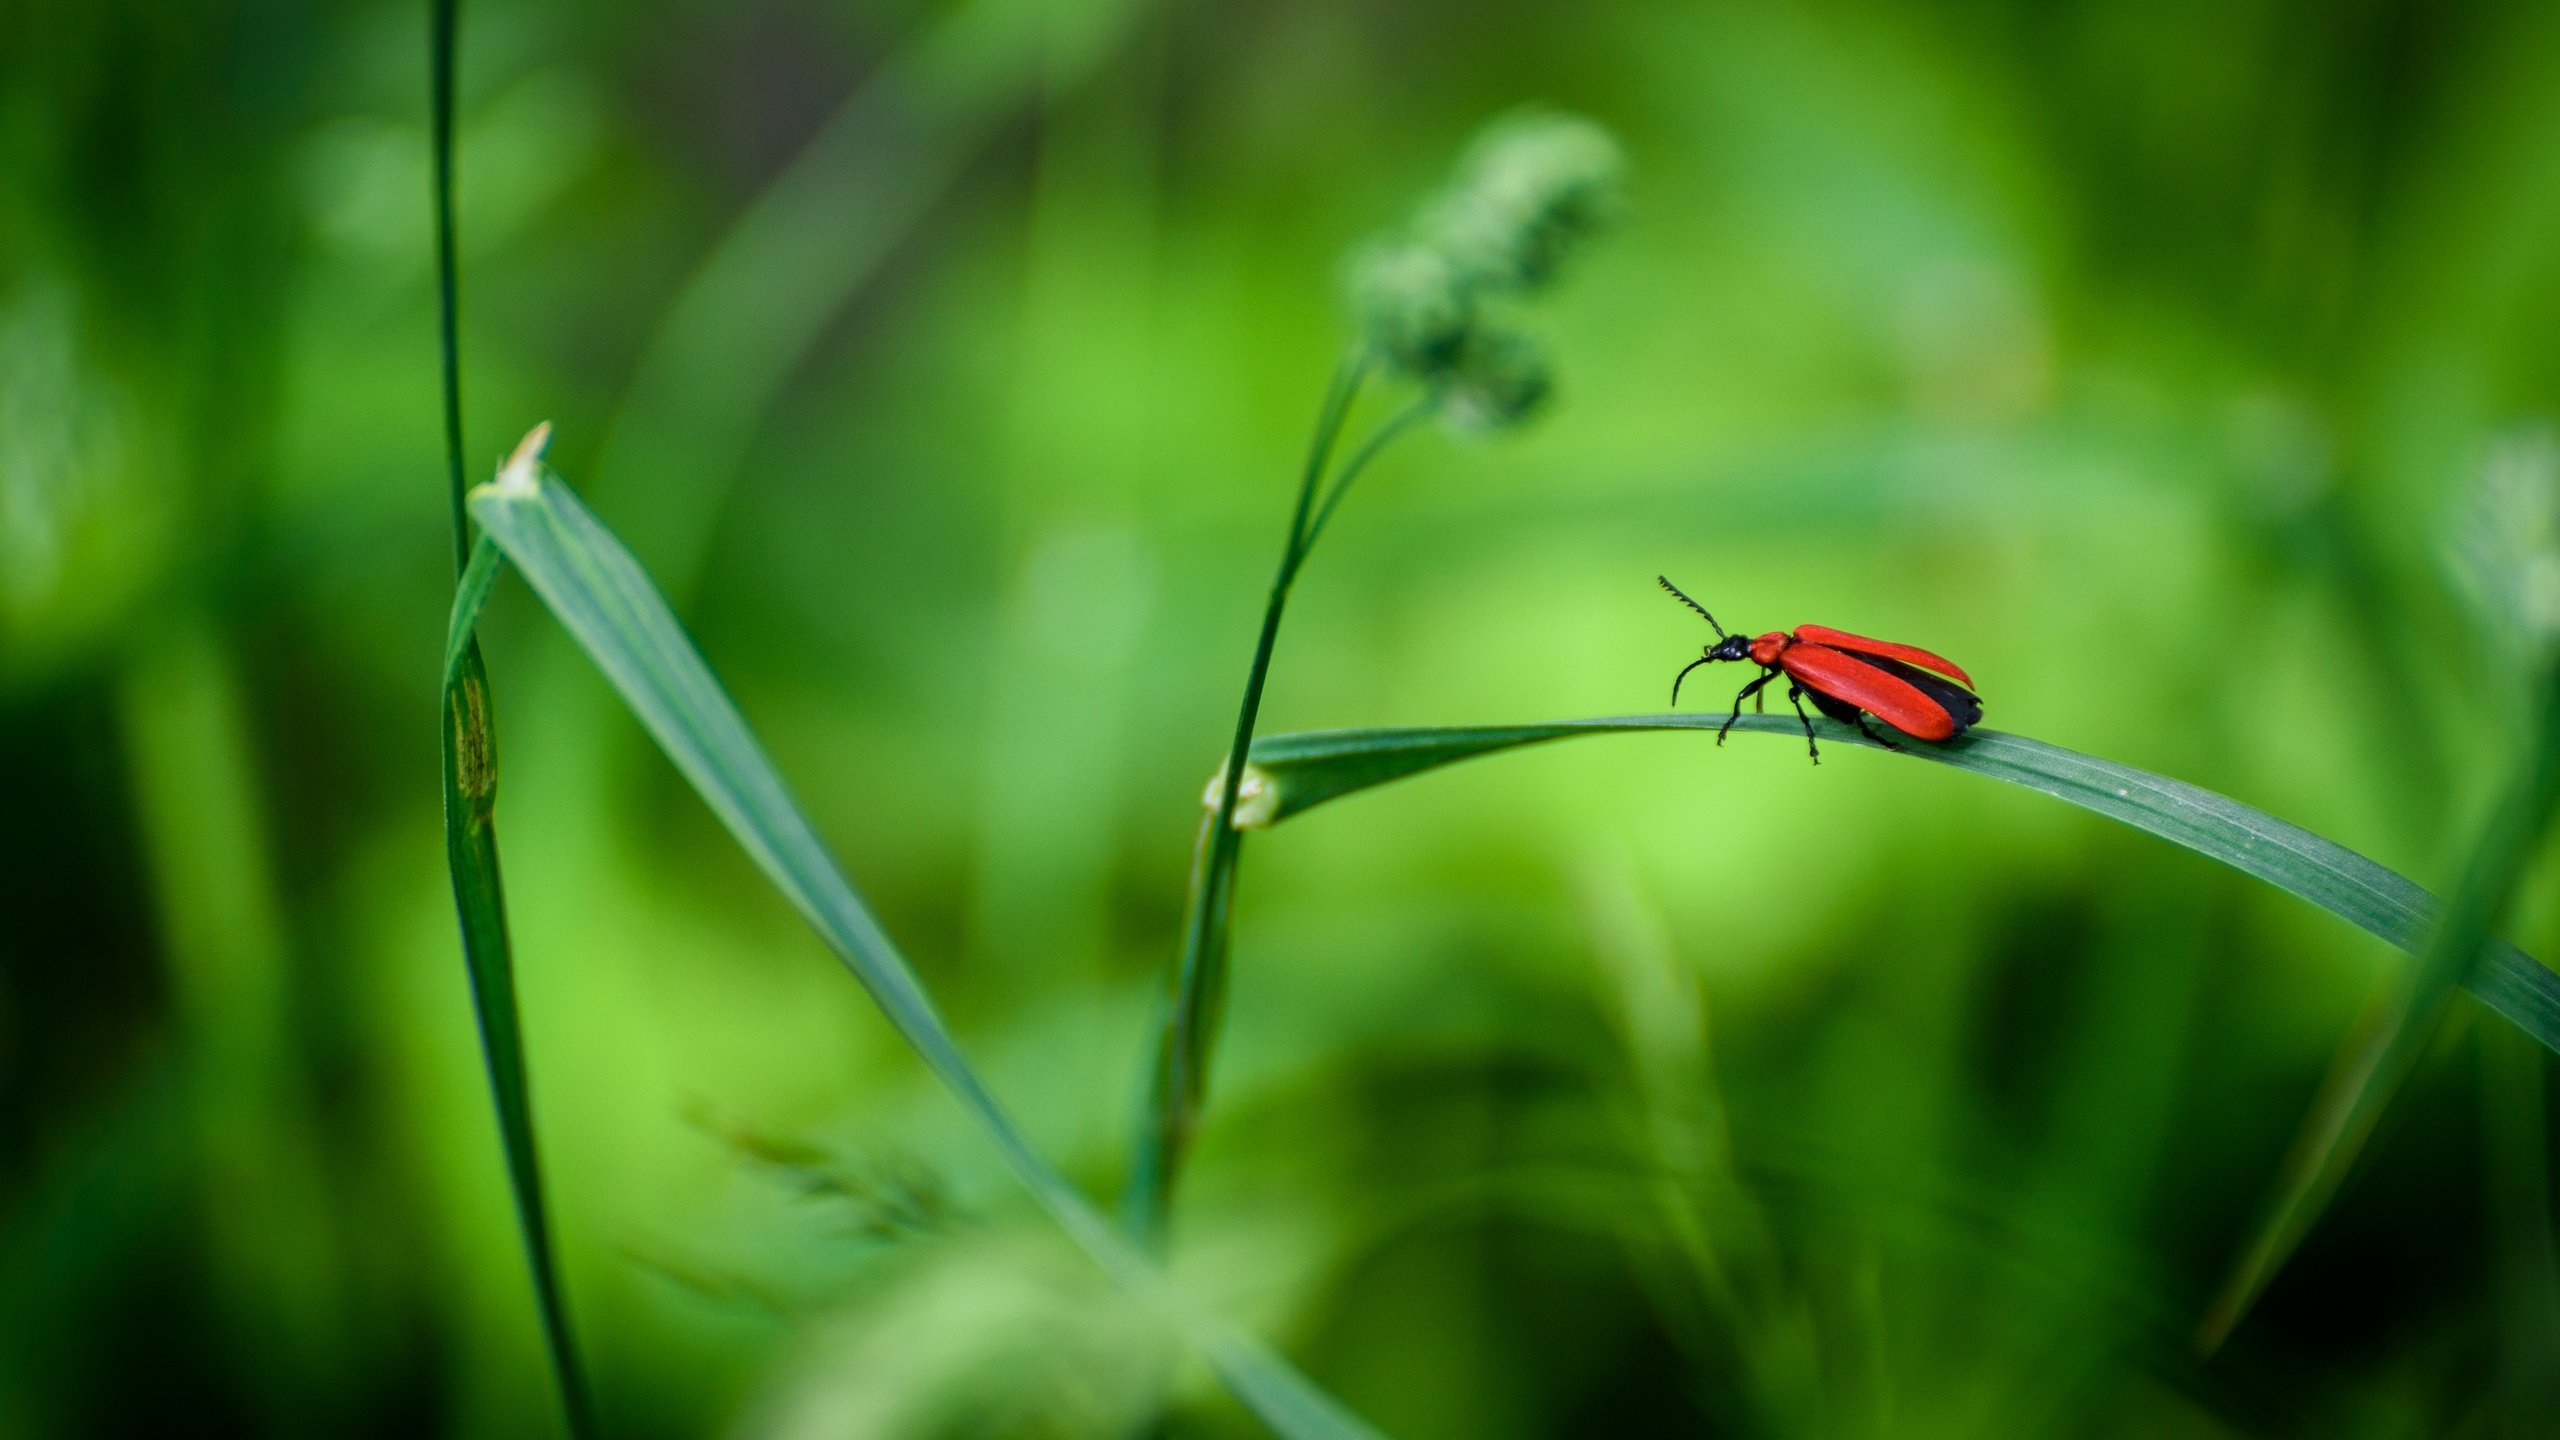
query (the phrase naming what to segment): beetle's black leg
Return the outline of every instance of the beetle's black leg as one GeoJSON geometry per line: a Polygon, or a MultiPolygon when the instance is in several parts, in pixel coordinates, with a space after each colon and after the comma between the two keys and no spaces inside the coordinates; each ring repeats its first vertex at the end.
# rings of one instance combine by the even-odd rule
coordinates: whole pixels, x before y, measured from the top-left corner
{"type": "Polygon", "coordinates": [[[1852,722],[1861,735],[1888,750],[1900,752],[1904,747],[1878,734],[1867,726],[1863,714],[1854,717],[1852,722]]]}
{"type": "Polygon", "coordinates": [[[1789,700],[1796,710],[1806,733],[1809,754],[1814,764],[1819,765],[1819,754],[1813,729],[1803,707],[1801,698],[1804,693],[1800,687],[1791,683],[1789,693],[1789,700]]]}
{"type": "Polygon", "coordinates": [[[1770,669],[1742,688],[1735,697],[1732,713],[1718,732],[1717,744],[1721,747],[1727,733],[1739,719],[1744,699],[1756,699],[1760,691],[1781,673],[1770,669]]]}

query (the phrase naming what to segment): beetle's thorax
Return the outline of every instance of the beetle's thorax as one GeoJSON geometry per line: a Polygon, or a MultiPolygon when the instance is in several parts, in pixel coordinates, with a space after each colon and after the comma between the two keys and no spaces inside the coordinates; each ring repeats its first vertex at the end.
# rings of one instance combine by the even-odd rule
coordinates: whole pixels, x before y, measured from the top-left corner
{"type": "Polygon", "coordinates": [[[1778,662],[1780,655],[1794,642],[1792,635],[1782,631],[1772,631],[1762,634],[1751,641],[1748,653],[1753,662],[1765,667],[1774,666],[1778,662]]]}

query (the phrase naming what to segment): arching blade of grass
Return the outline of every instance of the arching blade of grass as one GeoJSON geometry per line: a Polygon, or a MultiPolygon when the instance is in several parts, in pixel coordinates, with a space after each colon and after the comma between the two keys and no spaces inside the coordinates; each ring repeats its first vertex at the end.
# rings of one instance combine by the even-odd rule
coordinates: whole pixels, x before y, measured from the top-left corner
{"type": "MultiPolygon", "coordinates": [[[[511,1187],[546,1342],[569,1429],[581,1440],[596,1433],[592,1407],[552,1249],[546,1198],[539,1163],[494,828],[496,766],[489,686],[483,659],[467,625],[450,626],[442,689],[441,760],[446,847],[468,977],[511,1187]]],[[[454,206],[454,93],[459,0],[430,0],[431,133],[442,413],[458,592],[454,612],[476,614],[494,574],[494,562],[469,564],[460,384],[457,239],[454,206]]]]}
{"type": "MultiPolygon", "coordinates": [[[[1261,1344],[1208,1315],[1180,1295],[1032,1145],[966,1059],[918,978],[837,867],[779,775],[651,582],[620,542],[562,486],[522,451],[498,481],[473,490],[470,511],[602,672],[648,731],[756,863],[860,981],[902,1036],[986,1131],[1010,1167],[1076,1242],[1119,1283],[1161,1306],[1181,1325],[1233,1393],[1276,1433],[1292,1440],[1350,1440],[1375,1433],[1261,1344]]],[[[471,615],[458,607],[456,625],[468,625],[471,615]]]]}
{"type": "MultiPolygon", "coordinates": [[[[2292,893],[2405,951],[2418,952],[2439,909],[2429,893],[2405,877],[2343,846],[2211,791],[2022,737],[1979,729],[1946,745],[1908,744],[1902,753],[2048,794],[2157,836],[2292,893]]],[[[1665,731],[1714,732],[1724,717],[1703,713],[1616,717],[1504,726],[1362,729],[1285,734],[1258,740],[1252,764],[1271,791],[1271,824],[1336,798],[1474,756],[1579,736],[1665,731]]],[[[2483,920],[2478,964],[2460,977],[2462,986],[2545,1048],[2560,1052],[2560,976],[2508,943],[2487,936],[2483,920]]],[[[1793,716],[1744,715],[1734,731],[1802,738],[1793,716]]],[[[1815,723],[1825,745],[1869,745],[1851,729],[1826,720],[1815,723]]]]}
{"type": "Polygon", "coordinates": [[[2228,1336],[2310,1229],[2340,1185],[2357,1154],[2436,1034],[2456,988],[2484,967],[2479,964],[2560,802],[2560,689],[2547,692],[2523,765],[2474,847],[2448,903],[2413,966],[2398,979],[2381,1010],[2349,1039],[2316,1096],[2283,1166],[2278,1197],[2200,1325],[2199,1342],[2210,1350],[2228,1336]]]}
{"type": "Polygon", "coordinates": [[[479,653],[474,628],[503,563],[503,553],[484,535],[474,545],[458,581],[450,613],[443,671],[444,683],[449,687],[479,653]]]}

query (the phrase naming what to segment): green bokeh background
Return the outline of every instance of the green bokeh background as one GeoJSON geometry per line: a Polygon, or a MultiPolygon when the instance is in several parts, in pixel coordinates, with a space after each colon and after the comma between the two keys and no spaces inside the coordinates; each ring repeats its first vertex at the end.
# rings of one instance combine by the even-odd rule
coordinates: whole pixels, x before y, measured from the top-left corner
{"type": "MultiPolygon", "coordinates": [[[[1611,125],[1636,177],[1629,211],[1536,318],[1561,372],[1557,404],[1525,435],[1408,440],[1364,482],[1299,587],[1264,727],[1515,720],[1648,710],[1705,634],[1651,586],[1664,571],[1744,628],[1818,621],[1940,648],[1981,681],[1992,724],[2222,789],[2441,886],[2515,753],[2515,683],[2451,582],[2447,535],[2481,468],[2560,399],[2560,10],[2537,3],[1291,3],[534,0],[465,6],[460,135],[466,425],[476,473],[547,417],[554,461],[657,574],[829,839],[1039,1142],[1098,1196],[1119,1182],[1203,783],[1221,752],[1305,431],[1342,338],[1341,255],[1404,212],[1489,114],[1544,100],[1611,125]]],[[[1176,1273],[1395,1436],[2540,1436],[2560,1428],[2542,1060],[2466,1002],[2335,1210],[2225,1352],[2201,1362],[2187,1334],[2264,1201],[2305,1101],[2393,955],[2343,924],[2139,834],[1963,775],[1844,749],[1816,770],[1789,743],[1598,740],[1466,766],[1328,808],[1255,841],[1244,874],[1226,1048],[1181,1218],[1176,1273]]],[[[558,1424],[506,1195],[441,861],[433,726],[450,567],[435,391],[423,0],[19,0],[0,23],[0,1434],[548,1435],[558,1424]]],[[[614,1436],[1049,1436],[1254,1433],[1184,1354],[1066,1248],[518,584],[504,581],[484,629],[500,720],[503,837],[535,1094],[574,1310],[614,1436]]],[[[2509,933],[2560,954],[2560,894],[2545,863],[2509,933]]]]}

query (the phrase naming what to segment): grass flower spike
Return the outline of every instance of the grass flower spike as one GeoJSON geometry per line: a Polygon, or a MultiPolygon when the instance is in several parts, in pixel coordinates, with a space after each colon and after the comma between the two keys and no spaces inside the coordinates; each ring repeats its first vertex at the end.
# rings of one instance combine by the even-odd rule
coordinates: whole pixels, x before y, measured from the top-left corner
{"type": "Polygon", "coordinates": [[[1385,363],[1406,374],[1427,379],[1453,371],[1475,328],[1477,308],[1472,287],[1456,262],[1446,252],[1424,243],[1403,240],[1366,247],[1355,259],[1351,281],[1352,297],[1367,343],[1385,363]]]}
{"type": "Polygon", "coordinates": [[[1579,116],[1533,109],[1497,121],[1476,141],[1462,161],[1457,182],[1424,212],[1418,229],[1475,284],[1491,289],[1531,293],[1550,284],[1573,249],[1611,220],[1622,206],[1625,166],[1617,143],[1605,129],[1579,116]]]}
{"type": "Polygon", "coordinates": [[[1441,410],[1446,421],[1463,432],[1490,433],[1512,428],[1533,417],[1552,392],[1552,376],[1543,348],[1531,337],[1515,331],[1483,329],[1470,336],[1447,383],[1441,410]]]}
{"type": "Polygon", "coordinates": [[[2454,570],[2487,626],[2500,641],[2512,647],[2515,658],[2537,663],[2560,646],[2560,432],[2540,426],[2510,433],[2491,448],[2455,541],[2454,570]]]}
{"type": "Polygon", "coordinates": [[[1497,121],[1470,147],[1450,185],[1423,205],[1402,232],[1361,249],[1353,263],[1349,289],[1359,328],[1369,353],[1393,371],[1426,386],[1441,416],[1462,431],[1489,432],[1512,428],[1534,415],[1552,388],[1548,364],[1538,343],[1506,322],[1505,310],[1551,285],[1574,251],[1621,210],[1625,168],[1618,146],[1604,129],[1581,117],[1534,109],[1497,121]]]}

